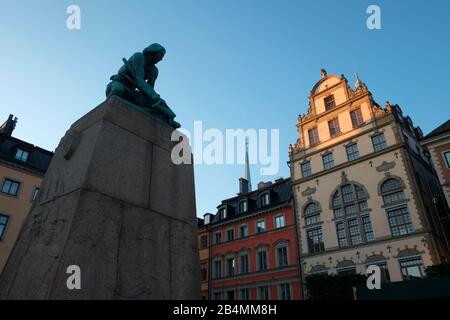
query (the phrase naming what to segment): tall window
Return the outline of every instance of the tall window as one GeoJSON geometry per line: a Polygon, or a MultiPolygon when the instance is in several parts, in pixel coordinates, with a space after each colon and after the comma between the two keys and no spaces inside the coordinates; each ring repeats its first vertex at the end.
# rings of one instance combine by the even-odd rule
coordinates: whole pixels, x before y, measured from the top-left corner
{"type": "Polygon", "coordinates": [[[269,193],[263,193],[265,194],[261,195],[261,205],[264,206],[268,206],[270,204],[269,193]]]}
{"type": "Polygon", "coordinates": [[[222,261],[218,259],[213,262],[213,276],[216,280],[217,279],[221,278],[222,274],[222,261]]]}
{"type": "Polygon", "coordinates": [[[206,281],[207,279],[207,263],[205,262],[201,263],[200,265],[201,281],[206,281]]]}
{"type": "Polygon", "coordinates": [[[329,121],[328,122],[329,130],[331,138],[332,137],[340,133],[340,128],[338,118],[336,118],[329,121]]]}
{"type": "Polygon", "coordinates": [[[277,267],[281,267],[288,266],[288,249],[287,245],[283,245],[276,248],[277,267]]]}
{"type": "Polygon", "coordinates": [[[234,229],[229,229],[226,231],[227,237],[227,241],[233,241],[234,239],[234,229]]]}
{"type": "Polygon", "coordinates": [[[385,137],[383,133],[381,133],[371,137],[374,150],[376,152],[380,151],[386,148],[387,148],[387,143],[386,145],[385,137]]]}
{"type": "Polygon", "coordinates": [[[344,223],[342,222],[337,222],[336,225],[337,234],[339,246],[341,247],[345,247],[348,246],[347,238],[344,223]]]}
{"type": "Polygon", "coordinates": [[[332,153],[328,153],[322,156],[323,162],[324,170],[326,170],[330,169],[334,167],[334,160],[333,155],[332,153]]]}
{"type": "Polygon", "coordinates": [[[307,239],[309,251],[311,254],[316,253],[323,252],[324,250],[324,245],[322,231],[321,227],[318,227],[313,229],[307,230],[307,239]]]}
{"type": "Polygon", "coordinates": [[[227,216],[227,211],[226,207],[222,207],[224,208],[220,208],[219,211],[219,215],[220,219],[225,219],[227,216]]]}
{"type": "Polygon", "coordinates": [[[352,245],[357,245],[363,243],[363,241],[360,230],[359,224],[356,218],[352,219],[349,219],[348,222],[348,226],[350,238],[352,245]]]}
{"type": "Polygon", "coordinates": [[[241,254],[239,258],[239,271],[241,274],[245,274],[249,272],[249,258],[248,254],[241,254]]]}
{"type": "Polygon", "coordinates": [[[268,269],[267,258],[267,250],[264,248],[257,250],[256,259],[257,257],[257,270],[259,271],[268,269]]]}
{"type": "Polygon", "coordinates": [[[340,247],[346,247],[350,245],[358,245],[375,239],[369,214],[369,210],[367,202],[368,196],[364,189],[357,184],[348,183],[339,187],[332,197],[332,204],[334,215],[336,222],[336,231],[338,242],[340,247]]]}
{"type": "Polygon", "coordinates": [[[350,112],[351,119],[353,127],[355,128],[359,126],[363,123],[362,113],[360,108],[359,108],[350,112]]]}
{"type": "Polygon", "coordinates": [[[228,257],[226,260],[226,275],[229,277],[234,276],[235,268],[235,258],[233,257],[228,257]]]}
{"type": "Polygon", "coordinates": [[[302,177],[304,178],[312,175],[311,164],[310,160],[301,164],[301,169],[302,177]]]}
{"type": "Polygon", "coordinates": [[[21,149],[17,149],[15,156],[15,159],[24,162],[26,162],[28,158],[29,154],[28,152],[21,149]]]}
{"type": "Polygon", "coordinates": [[[407,260],[400,261],[400,265],[402,274],[404,280],[416,279],[424,277],[425,273],[424,270],[423,263],[420,257],[416,257],[416,258],[407,259],[407,260]]]}
{"type": "Polygon", "coordinates": [[[200,242],[200,248],[203,249],[207,248],[208,246],[208,235],[203,235],[202,237],[201,235],[200,242]]]}
{"type": "Polygon", "coordinates": [[[358,145],[355,143],[347,146],[346,147],[346,152],[348,160],[349,161],[353,161],[359,158],[359,154],[358,145]]]}
{"type": "Polygon", "coordinates": [[[249,300],[250,298],[250,290],[249,288],[245,288],[240,290],[240,299],[243,300],[249,300]]]}
{"type": "Polygon", "coordinates": [[[248,201],[244,200],[240,202],[239,205],[239,211],[240,213],[244,213],[247,212],[247,202],[248,201]]]}
{"type": "Polygon", "coordinates": [[[414,228],[407,208],[403,185],[401,183],[398,179],[390,178],[384,182],[381,186],[381,193],[386,210],[391,231],[393,236],[399,236],[411,233],[414,231],[414,228]],[[390,207],[394,205],[396,207],[390,207]]]}
{"type": "Polygon", "coordinates": [[[265,220],[260,220],[256,222],[256,233],[266,232],[264,231],[266,231],[265,220]]]}
{"type": "Polygon", "coordinates": [[[291,300],[291,293],[290,284],[288,283],[283,283],[285,284],[280,284],[279,287],[280,300],[291,300]]]}
{"type": "Polygon", "coordinates": [[[1,188],[2,193],[9,194],[7,195],[17,196],[20,186],[20,182],[8,179],[5,179],[3,183],[2,190],[1,188]]]}
{"type": "Polygon", "coordinates": [[[316,127],[314,127],[308,130],[309,143],[311,146],[314,145],[318,144],[319,142],[318,128],[316,127]]]}
{"type": "Polygon", "coordinates": [[[324,98],[324,100],[325,110],[327,111],[332,109],[335,108],[336,104],[335,103],[334,95],[331,95],[324,98]]]}
{"type": "Polygon", "coordinates": [[[269,290],[268,286],[262,286],[257,288],[257,299],[260,300],[269,300],[269,290]]]}
{"type": "Polygon", "coordinates": [[[220,244],[222,239],[222,234],[219,230],[219,232],[216,232],[214,235],[214,243],[216,244],[220,244]]]}
{"type": "Polygon", "coordinates": [[[280,215],[275,217],[275,228],[281,228],[285,226],[285,217],[284,215],[280,215]]]}
{"type": "Polygon", "coordinates": [[[450,151],[446,151],[443,153],[445,160],[446,164],[448,169],[450,169],[450,151]]]}
{"type": "Polygon", "coordinates": [[[239,234],[240,238],[247,237],[248,235],[248,225],[246,224],[239,226],[239,234]]]}
{"type": "Polygon", "coordinates": [[[1,214],[0,215],[0,241],[3,240],[6,232],[6,228],[7,224],[8,224],[9,216],[1,214]]]}
{"type": "Polygon", "coordinates": [[[363,225],[363,227],[366,237],[367,241],[371,241],[375,240],[373,231],[372,226],[369,215],[367,215],[361,217],[363,225]]]}
{"type": "Polygon", "coordinates": [[[312,202],[306,206],[305,209],[304,216],[305,214],[305,225],[308,226],[320,222],[320,214],[321,210],[319,205],[315,202],[312,202]]]}

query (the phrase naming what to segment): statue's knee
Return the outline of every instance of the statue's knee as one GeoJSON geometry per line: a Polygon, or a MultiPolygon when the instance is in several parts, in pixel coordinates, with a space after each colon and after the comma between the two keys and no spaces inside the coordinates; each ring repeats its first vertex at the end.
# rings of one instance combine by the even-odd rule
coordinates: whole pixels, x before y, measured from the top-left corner
{"type": "Polygon", "coordinates": [[[106,96],[109,97],[115,95],[119,96],[123,96],[125,92],[125,88],[121,83],[117,82],[112,82],[108,84],[106,91],[106,96]]]}

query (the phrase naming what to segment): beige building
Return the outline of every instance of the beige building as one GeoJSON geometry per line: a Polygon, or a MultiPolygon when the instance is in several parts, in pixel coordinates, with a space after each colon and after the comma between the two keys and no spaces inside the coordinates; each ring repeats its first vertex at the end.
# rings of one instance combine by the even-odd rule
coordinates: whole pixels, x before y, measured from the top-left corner
{"type": "Polygon", "coordinates": [[[431,132],[421,140],[421,144],[428,149],[433,163],[440,181],[448,206],[450,207],[450,119],[443,124],[431,132]]]}
{"type": "Polygon", "coordinates": [[[0,126],[0,273],[1,273],[17,239],[23,223],[34,201],[38,195],[40,185],[52,157],[53,153],[35,146],[11,136],[17,120],[11,114],[8,119],[4,124],[0,126]]]}
{"type": "Polygon", "coordinates": [[[297,143],[289,148],[291,175],[299,228],[302,266],[304,274],[319,273],[339,273],[352,272],[365,273],[367,265],[376,264],[380,266],[387,282],[424,276],[424,267],[438,263],[449,257],[447,240],[448,224],[443,228],[442,221],[449,222],[446,213],[437,211],[431,195],[439,191],[439,185],[427,156],[417,142],[422,136],[420,129],[415,127],[408,116],[404,116],[399,106],[387,103],[385,108],[381,108],[374,100],[366,85],[358,77],[353,90],[344,76],[329,75],[322,69],[322,77],[313,87],[309,97],[308,114],[299,116],[297,125],[299,136],[297,143]]]}

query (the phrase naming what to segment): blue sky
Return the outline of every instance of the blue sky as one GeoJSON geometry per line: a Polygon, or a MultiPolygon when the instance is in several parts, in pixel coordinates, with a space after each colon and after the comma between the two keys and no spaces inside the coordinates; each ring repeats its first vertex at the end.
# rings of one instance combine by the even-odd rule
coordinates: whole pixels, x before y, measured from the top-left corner
{"type": "MultiPolygon", "coordinates": [[[[426,133],[449,118],[450,112],[448,95],[450,91],[449,69],[450,45],[448,39],[450,28],[450,4],[449,0],[421,1],[325,1],[247,0],[83,1],[0,1],[1,81],[0,121],[12,113],[20,119],[14,136],[54,151],[62,136],[72,123],[104,100],[104,91],[109,78],[120,67],[122,59],[154,42],[162,43],[167,49],[166,58],[159,64],[160,74],[155,88],[177,114],[177,119],[187,130],[192,130],[194,121],[202,120],[204,128],[276,128],[280,129],[280,172],[274,176],[259,176],[259,166],[251,166],[253,183],[290,175],[287,166],[287,145],[297,139],[295,124],[298,114],[307,112],[309,90],[320,77],[320,68],[325,67],[329,74],[344,74],[352,85],[357,70],[379,104],[384,105],[386,100],[399,104],[426,133]],[[71,3],[81,7],[81,30],[66,29],[66,9],[71,3]],[[366,28],[367,8],[371,3],[380,6],[382,30],[370,30],[366,28]]],[[[207,211],[214,212],[221,199],[235,195],[238,190],[238,178],[244,174],[243,165],[197,165],[195,169],[198,216],[207,211]]]]}

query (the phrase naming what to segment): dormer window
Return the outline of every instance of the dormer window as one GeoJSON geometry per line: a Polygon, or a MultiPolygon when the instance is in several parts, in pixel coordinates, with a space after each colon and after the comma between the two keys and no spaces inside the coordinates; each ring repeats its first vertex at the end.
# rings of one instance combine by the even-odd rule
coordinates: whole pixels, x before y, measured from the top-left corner
{"type": "Polygon", "coordinates": [[[28,152],[21,149],[18,149],[16,150],[15,159],[24,162],[26,162],[28,158],[29,154],[28,152]]]}
{"type": "Polygon", "coordinates": [[[270,204],[269,193],[264,193],[261,197],[261,205],[262,207],[267,206],[270,204]]]}
{"type": "Polygon", "coordinates": [[[248,207],[247,200],[244,200],[239,203],[239,211],[240,213],[244,213],[248,211],[248,207]]]}
{"type": "Polygon", "coordinates": [[[227,215],[227,208],[225,207],[223,207],[219,209],[219,215],[220,219],[226,219],[227,215]]]}
{"type": "Polygon", "coordinates": [[[325,110],[327,111],[332,109],[336,107],[334,96],[335,95],[331,95],[324,98],[325,110]]]}

